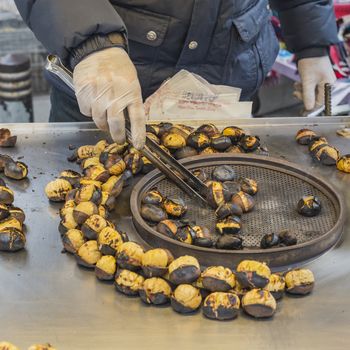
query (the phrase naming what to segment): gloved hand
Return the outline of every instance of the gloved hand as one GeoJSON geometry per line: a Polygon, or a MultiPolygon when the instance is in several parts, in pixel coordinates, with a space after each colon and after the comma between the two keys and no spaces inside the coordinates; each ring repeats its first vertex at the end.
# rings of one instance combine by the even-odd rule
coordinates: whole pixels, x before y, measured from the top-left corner
{"type": "Polygon", "coordinates": [[[123,111],[127,108],[129,114],[131,126],[132,141],[135,148],[140,149],[143,147],[145,139],[145,123],[146,119],[142,100],[141,89],[138,79],[136,70],[128,55],[124,49],[120,48],[109,48],[90,55],[77,64],[73,72],[73,78],[76,95],[81,113],[87,116],[92,117],[97,127],[105,131],[109,131],[114,141],[118,143],[125,143],[125,119],[123,111]]]}
{"type": "Polygon", "coordinates": [[[301,79],[301,83],[295,83],[295,89],[294,96],[304,102],[305,110],[309,111],[324,105],[324,85],[328,83],[332,84],[337,80],[333,70],[330,60],[328,56],[323,56],[321,57],[306,58],[298,60],[298,69],[301,79]]]}

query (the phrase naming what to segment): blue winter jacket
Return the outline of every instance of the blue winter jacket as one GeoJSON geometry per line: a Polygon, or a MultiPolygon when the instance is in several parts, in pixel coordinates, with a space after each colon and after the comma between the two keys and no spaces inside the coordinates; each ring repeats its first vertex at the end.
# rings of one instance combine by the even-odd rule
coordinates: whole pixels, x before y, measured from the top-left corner
{"type": "MultiPolygon", "coordinates": [[[[71,56],[78,51],[82,58],[87,54],[111,45],[104,38],[111,33],[122,33],[126,35],[129,47],[129,53],[138,71],[144,97],[154,92],[164,80],[183,68],[199,74],[212,83],[232,85],[243,88],[243,98],[248,99],[256,92],[275,60],[278,50],[278,44],[270,20],[271,14],[268,0],[67,0],[15,0],[18,8],[27,24],[49,52],[57,54],[69,65],[71,56]]],[[[284,29],[284,33],[289,49],[301,57],[319,56],[324,54],[327,47],[338,40],[331,0],[271,0],[270,4],[279,14],[284,29]]]]}

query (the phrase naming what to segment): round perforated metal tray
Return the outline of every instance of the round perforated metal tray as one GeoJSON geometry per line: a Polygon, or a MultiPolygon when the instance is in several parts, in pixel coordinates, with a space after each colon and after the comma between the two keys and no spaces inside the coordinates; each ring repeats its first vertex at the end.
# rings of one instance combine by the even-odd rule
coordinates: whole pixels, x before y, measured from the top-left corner
{"type": "Polygon", "coordinates": [[[216,166],[225,164],[233,167],[239,177],[247,177],[255,179],[259,185],[259,193],[255,196],[256,206],[252,212],[242,216],[243,227],[242,234],[244,249],[238,251],[220,250],[213,248],[204,248],[182,243],[167,237],[159,233],[145,222],[140,215],[141,200],[143,193],[154,187],[158,188],[165,196],[181,194],[187,203],[189,210],[185,217],[199,224],[207,226],[215,236],[215,214],[212,209],[201,207],[162,175],[159,171],[154,171],[140,180],[133,190],[131,197],[131,208],[136,229],[142,238],[152,246],[168,248],[177,256],[189,254],[197,257],[204,266],[216,264],[221,264],[234,267],[240,260],[248,258],[262,260],[276,268],[289,266],[310,260],[324,253],[332,247],[340,240],[344,224],[343,200],[333,187],[324,180],[291,163],[267,157],[244,155],[218,154],[220,155],[199,156],[186,159],[182,163],[190,170],[203,168],[209,175],[216,166]],[[282,247],[265,250],[259,248],[261,238],[267,233],[278,232],[285,229],[290,229],[297,233],[298,244],[291,247],[282,247]],[[322,203],[322,210],[319,216],[312,218],[303,217],[297,213],[296,206],[301,197],[310,194],[318,196],[322,203]]]}

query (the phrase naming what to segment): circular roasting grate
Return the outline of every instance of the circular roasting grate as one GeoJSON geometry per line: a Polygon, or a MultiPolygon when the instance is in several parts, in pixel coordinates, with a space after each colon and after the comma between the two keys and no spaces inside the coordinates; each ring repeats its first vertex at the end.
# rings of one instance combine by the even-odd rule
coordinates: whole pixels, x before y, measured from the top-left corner
{"type": "Polygon", "coordinates": [[[191,170],[201,168],[210,174],[216,166],[224,164],[232,166],[238,177],[247,177],[255,179],[259,186],[259,193],[255,196],[256,206],[252,212],[243,215],[242,220],[243,225],[242,234],[244,249],[240,251],[231,251],[203,248],[181,243],[159,234],[142,219],[139,213],[140,201],[144,192],[154,187],[158,188],[165,196],[180,195],[185,199],[189,208],[185,218],[208,227],[215,236],[215,214],[212,209],[200,207],[195,201],[185,194],[159,172],[155,171],[147,175],[135,186],[131,198],[131,207],[135,225],[141,237],[154,246],[162,246],[171,250],[177,255],[190,254],[198,257],[203,265],[218,264],[234,265],[244,258],[251,258],[264,260],[274,267],[283,267],[314,258],[331,248],[340,238],[344,222],[343,205],[342,200],[333,188],[321,179],[304,171],[298,166],[276,159],[258,156],[221,154],[221,155],[202,156],[186,159],[183,163],[191,170]],[[266,233],[279,232],[285,229],[290,229],[296,232],[298,240],[298,245],[291,247],[284,247],[265,250],[260,249],[260,240],[266,233]],[[310,193],[319,197],[323,207],[320,215],[313,218],[307,218],[297,214],[296,205],[301,197],[310,193]]]}

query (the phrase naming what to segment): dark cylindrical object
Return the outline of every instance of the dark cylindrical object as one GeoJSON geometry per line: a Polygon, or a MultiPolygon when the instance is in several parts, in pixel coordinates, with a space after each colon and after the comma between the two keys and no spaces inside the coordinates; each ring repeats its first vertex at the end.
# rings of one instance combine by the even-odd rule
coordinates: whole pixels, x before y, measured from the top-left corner
{"type": "Polygon", "coordinates": [[[0,118],[2,122],[33,122],[33,112],[32,95],[31,76],[30,61],[27,56],[20,54],[8,54],[8,55],[0,57],[0,113],[0,117],[3,113],[4,116],[0,118]]]}
{"type": "Polygon", "coordinates": [[[332,116],[332,88],[331,84],[327,83],[326,83],[324,87],[325,101],[325,115],[328,116],[332,116]]]}

